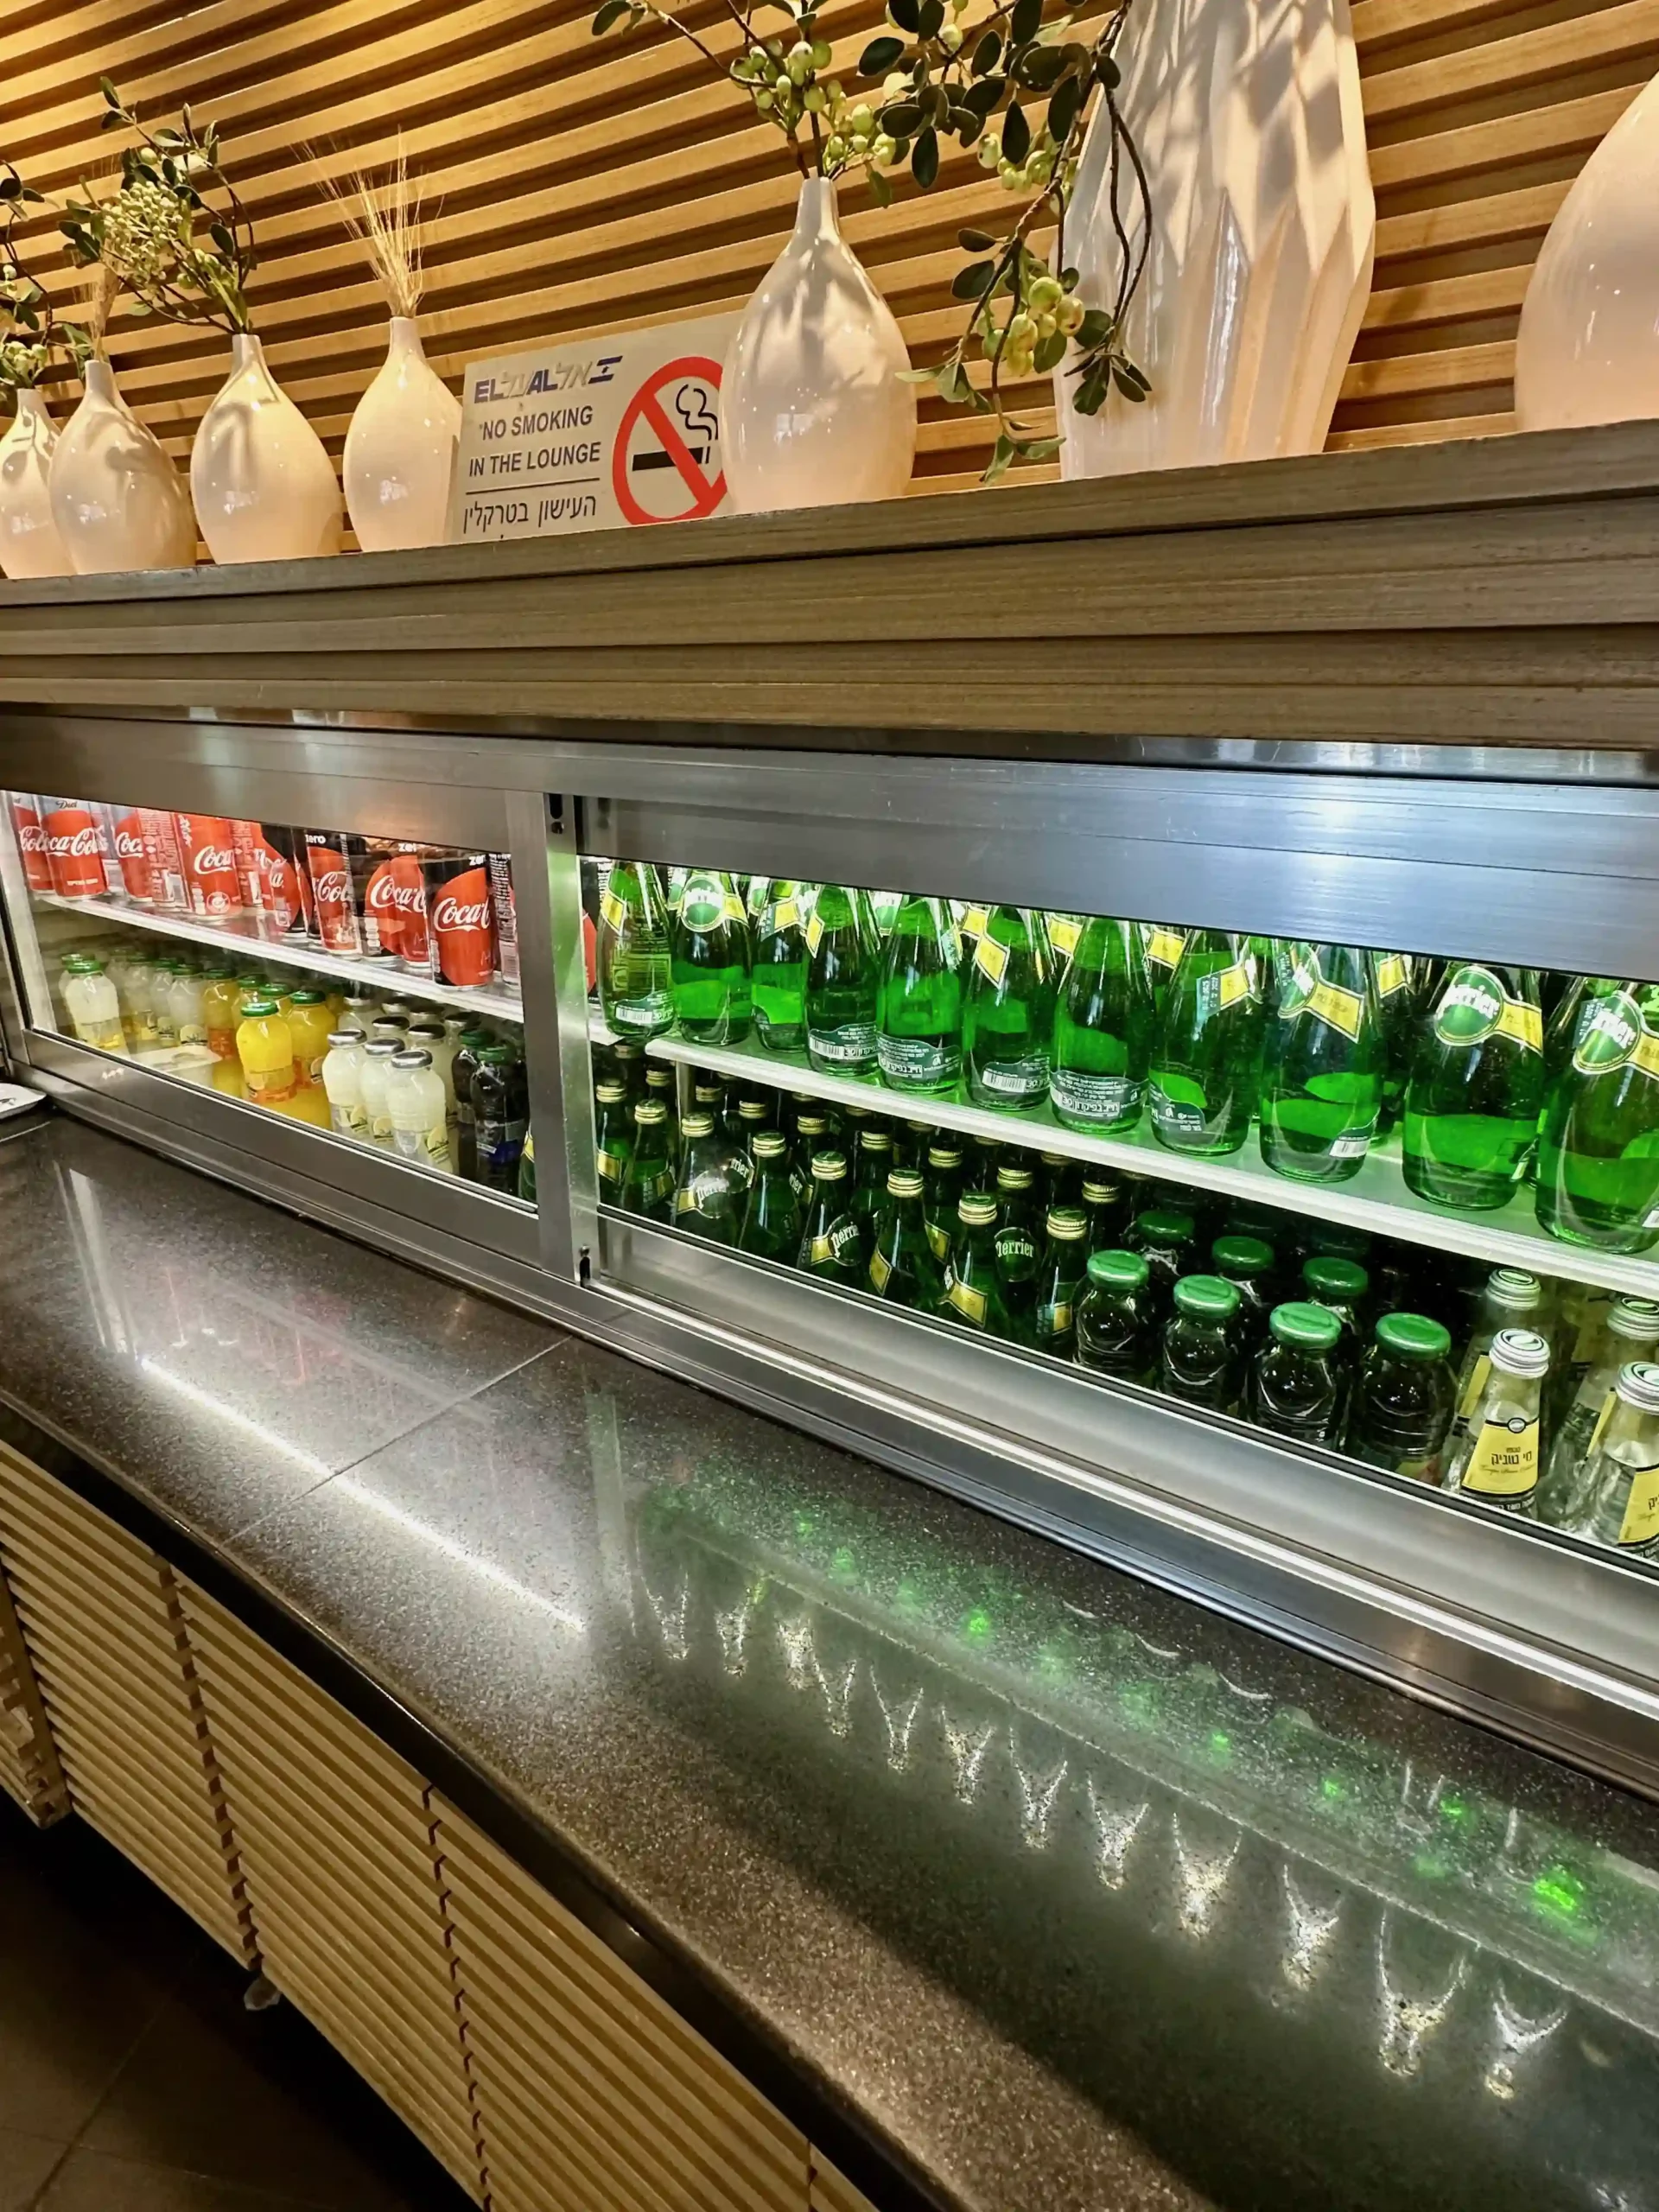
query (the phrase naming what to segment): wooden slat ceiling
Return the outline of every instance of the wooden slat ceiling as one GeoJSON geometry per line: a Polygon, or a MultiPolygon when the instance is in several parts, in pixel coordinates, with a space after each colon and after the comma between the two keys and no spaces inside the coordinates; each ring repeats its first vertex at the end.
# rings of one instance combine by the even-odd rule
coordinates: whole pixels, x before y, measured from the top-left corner
{"type": "MultiPolygon", "coordinates": [[[[436,366],[456,385],[466,360],[514,346],[740,307],[786,234],[796,188],[778,143],[679,41],[643,35],[626,44],[591,38],[588,0],[218,0],[185,9],[171,0],[10,0],[0,31],[0,147],[41,190],[59,194],[112,167],[112,144],[99,134],[100,73],[155,121],[185,99],[219,121],[262,244],[254,314],[276,370],[338,456],[353,404],[384,353],[384,311],[316,179],[389,162],[399,124],[430,207],[426,339],[436,366]]],[[[1510,428],[1514,334],[1528,270],[1567,187],[1592,148],[1659,64],[1659,0],[1354,0],[1380,219],[1375,289],[1332,429],[1334,446],[1384,445],[1510,428]]],[[[970,156],[955,156],[933,193],[877,210],[857,187],[842,194],[848,229],[921,360],[938,358],[958,324],[949,294],[958,226],[1007,205],[970,156]]],[[[110,345],[127,395],[181,455],[226,364],[221,337],[119,314],[110,345]]],[[[984,426],[925,404],[915,490],[971,485],[985,459],[984,426]]],[[[823,14],[845,73],[880,14],[882,0],[833,0],[823,14]]],[[[684,13],[721,49],[735,35],[719,0],[695,0],[684,13]]],[[[67,302],[79,283],[42,236],[37,272],[67,302]]]]}

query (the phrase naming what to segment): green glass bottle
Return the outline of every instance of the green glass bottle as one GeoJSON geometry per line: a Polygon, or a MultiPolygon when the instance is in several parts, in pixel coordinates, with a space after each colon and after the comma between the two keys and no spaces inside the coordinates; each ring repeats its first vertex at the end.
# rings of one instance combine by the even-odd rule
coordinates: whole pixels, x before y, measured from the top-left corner
{"type": "Polygon", "coordinates": [[[983,933],[976,939],[963,1012],[963,1047],[969,1097],[977,1105],[1010,1111],[1026,1110],[1043,1103],[1048,1091],[1048,1052],[1053,1028],[1052,962],[1040,912],[1001,905],[988,912],[983,933]]]}
{"type": "Polygon", "coordinates": [[[763,1049],[773,1054],[799,1053],[805,1046],[807,956],[804,934],[810,904],[805,887],[788,880],[771,879],[763,883],[752,927],[753,956],[751,978],[752,1006],[755,1033],[763,1049]]]}
{"type": "Polygon", "coordinates": [[[1258,1351],[1250,1371],[1247,1412],[1252,1421],[1264,1430],[1303,1441],[1334,1446],[1341,1437],[1347,1391],[1344,1374],[1338,1351],[1342,1328],[1338,1316],[1325,1306],[1294,1300],[1276,1306],[1270,1316],[1268,1340],[1258,1351]]]}
{"type": "Polygon", "coordinates": [[[1188,931],[1163,924],[1136,924],[1144,950],[1149,981],[1153,989],[1155,1011],[1161,1015],[1185,944],[1188,931]]]}
{"type": "Polygon", "coordinates": [[[687,1113],[681,1124],[682,1152],[673,1203],[673,1222],[678,1230],[728,1246],[735,1243],[749,1182],[748,1163],[705,1111],[687,1113]]]}
{"type": "Polygon", "coordinates": [[[632,1105],[626,1084],[620,1081],[601,1081],[595,1090],[595,1162],[598,1197],[601,1202],[619,1206],[634,1141],[632,1105]]]}
{"type": "Polygon", "coordinates": [[[1541,1127],[1535,1198],[1536,1218],[1547,1232],[1565,1241],[1624,1255],[1649,1250],[1659,1230],[1659,988],[1627,982],[1613,991],[1586,998],[1576,1043],[1547,1101],[1541,1127]]]}
{"type": "Polygon", "coordinates": [[[1243,1147],[1253,1112],[1263,1015],[1255,957],[1246,937],[1234,932],[1195,929],[1186,938],[1158,1027],[1150,1072],[1149,1099],[1154,1135],[1166,1149],[1219,1157],[1243,1147]]]}
{"type": "Polygon", "coordinates": [[[1272,1293],[1277,1258],[1273,1249],[1265,1240],[1246,1233],[1231,1233],[1216,1239],[1211,1248],[1211,1272],[1234,1284],[1241,1294],[1241,1325],[1248,1350],[1252,1355],[1268,1338],[1270,1316],[1275,1302],[1272,1293]]]}
{"type": "Polygon", "coordinates": [[[671,1219],[677,1172],[669,1143],[666,1113],[658,1101],[645,1099],[633,1108],[634,1142],[624,1176],[620,1201],[623,1210],[664,1223],[671,1219]]]}
{"type": "Polygon", "coordinates": [[[957,1209],[963,1186],[963,1155],[959,1144],[942,1139],[928,1147],[924,1173],[924,1219],[930,1247],[942,1266],[950,1259],[957,1223],[957,1209]]]}
{"type": "Polygon", "coordinates": [[[996,1179],[997,1219],[995,1243],[997,1270],[1014,1333],[1023,1342],[1029,1340],[1033,1330],[1039,1266],[1041,1255],[1041,1222],[1031,1167],[1012,1161],[999,1167],[996,1179]]]}
{"type": "Polygon", "coordinates": [[[863,1126],[857,1130],[853,1157],[854,1211],[868,1233],[875,1219],[886,1208],[888,1179],[894,1165],[894,1140],[891,1129],[878,1126],[863,1126]]]}
{"type": "Polygon", "coordinates": [[[1084,1175],[1080,1199],[1089,1224],[1087,1244],[1088,1254],[1122,1248],[1132,1215],[1129,1188],[1108,1172],[1096,1169],[1084,1175]]]}
{"type": "Polygon", "coordinates": [[[1304,1264],[1302,1274],[1303,1299],[1336,1314],[1340,1334],[1339,1359],[1344,1365],[1357,1366],[1364,1351],[1364,1331],[1361,1316],[1370,1287],[1368,1270],[1356,1261],[1329,1253],[1312,1255],[1304,1264]]]}
{"type": "Polygon", "coordinates": [[[1172,1309],[1176,1282],[1192,1270],[1197,1227],[1192,1215],[1178,1208],[1156,1206],[1136,1214],[1123,1238],[1126,1247],[1146,1256],[1149,1272],[1147,1298],[1157,1325],[1160,1331],[1172,1309]]]}
{"type": "Polygon", "coordinates": [[[945,1268],[932,1246],[923,1211],[924,1176],[914,1168],[893,1168],[887,1176],[885,1202],[874,1224],[867,1286],[879,1300],[928,1313],[936,1312],[944,1299],[945,1268]]]}
{"type": "Polygon", "coordinates": [[[698,869],[689,874],[671,931],[671,986],[675,1015],[680,1034],[689,1041],[721,1046],[741,1044],[750,1033],[752,950],[748,925],[741,900],[729,874],[698,869]]]}
{"type": "Polygon", "coordinates": [[[739,1141],[753,1167],[755,1139],[762,1133],[770,1132],[778,1134],[776,1108],[770,1098],[755,1096],[741,1097],[737,1109],[739,1141]]]}
{"type": "Polygon", "coordinates": [[[1567,1066],[1588,1023],[1594,1001],[1633,987],[1613,978],[1580,976],[1570,978],[1546,1024],[1543,1058],[1546,1101],[1567,1066]]]}
{"type": "Polygon", "coordinates": [[[1087,1279],[1087,1217],[1080,1207],[1057,1206],[1049,1208],[1045,1219],[1046,1241],[1036,1273],[1032,1341],[1036,1349],[1060,1359],[1071,1359],[1076,1351],[1076,1310],[1087,1279]]]}
{"type": "Polygon", "coordinates": [[[1058,1119],[1069,1128],[1099,1134],[1128,1133],[1141,1118],[1151,1052],[1156,1007],[1141,931],[1133,923],[1095,916],[1086,922],[1056,994],[1049,1083],[1051,1104],[1058,1119]]]}
{"type": "Polygon", "coordinates": [[[533,1131],[527,1131],[520,1157],[517,1189],[517,1195],[521,1201],[534,1205],[537,1202],[537,1180],[534,1160],[533,1131]]]}
{"type": "Polygon", "coordinates": [[[1387,1054],[1369,955],[1362,949],[1329,944],[1309,946],[1294,964],[1265,1031],[1259,1136],[1262,1158],[1270,1169],[1294,1180],[1341,1183],[1358,1173],[1378,1128],[1387,1054]]]}
{"type": "Polygon", "coordinates": [[[606,1022],[618,1036],[641,1040],[664,1033],[673,1024],[669,923],[656,870],[648,864],[618,860],[613,864],[601,900],[595,955],[601,1007],[606,1022]]]}
{"type": "Polygon", "coordinates": [[[806,1108],[795,1116],[795,1133],[791,1159],[791,1176],[804,1202],[811,1183],[813,1160],[818,1153],[835,1148],[836,1133],[828,1115],[820,1109],[820,1102],[809,1101],[806,1108]]]}
{"type": "Polygon", "coordinates": [[[804,1216],[802,1204],[791,1177],[785,1138],[774,1128],[757,1133],[750,1147],[755,1172],[747,1196],[736,1243],[738,1250],[779,1262],[794,1264],[798,1254],[804,1216]]]}
{"type": "Polygon", "coordinates": [[[1173,1315],[1164,1329],[1160,1357],[1159,1387],[1180,1401],[1220,1411],[1233,1411],[1238,1402],[1243,1377],[1243,1350],[1237,1326],[1240,1298],[1236,1286],[1211,1274],[1185,1275],[1174,1287],[1173,1315]]]}
{"type": "Polygon", "coordinates": [[[1441,1322],[1414,1313],[1389,1313],[1377,1321],[1374,1344],[1360,1372],[1346,1448],[1354,1459],[1438,1488],[1456,1402],[1456,1384],[1449,1362],[1452,1338],[1441,1322]]]}
{"type": "Polygon", "coordinates": [[[1405,954],[1373,950],[1367,956],[1380,1019],[1383,1053],[1382,1085],[1379,1135],[1396,1126],[1403,1112],[1405,1090],[1414,1044],[1421,964],[1405,954]]]}
{"type": "Polygon", "coordinates": [[[1158,1324],[1148,1294],[1148,1268],[1143,1254],[1107,1249],[1092,1252],[1087,1260],[1087,1285],[1077,1304],[1075,1323],[1077,1364],[1090,1372],[1144,1383],[1157,1364],[1158,1324]]]}
{"type": "Polygon", "coordinates": [[[934,1096],[953,1090],[961,1077],[962,1062],[963,993],[958,941],[944,901],[912,893],[899,904],[887,938],[882,962],[877,1051],[881,1076],[889,1089],[934,1096]]]}
{"type": "Polygon", "coordinates": [[[863,890],[828,884],[819,889],[804,937],[809,962],[806,990],[806,1042],[810,1064],[821,1072],[842,1076],[861,1076],[875,1069],[877,1027],[880,997],[880,961],[875,930],[863,890]]]}
{"type": "Polygon", "coordinates": [[[834,1150],[819,1152],[811,1160],[811,1184],[796,1261],[800,1270],[853,1287],[863,1287],[868,1273],[868,1249],[865,1230],[853,1210],[849,1164],[844,1154],[834,1150]]]}
{"type": "Polygon", "coordinates": [[[959,1200],[957,1226],[946,1271],[945,1300],[940,1309],[944,1317],[976,1332],[1006,1340],[1014,1334],[997,1268],[995,1250],[997,1203],[988,1193],[967,1192],[959,1200]]]}
{"type": "Polygon", "coordinates": [[[1543,1087],[1543,1033],[1536,971],[1464,962],[1448,964],[1439,993],[1420,1023],[1406,1099],[1402,1162],[1406,1183],[1418,1195],[1458,1211],[1485,1211],[1504,1205],[1522,1176],[1536,1136],[1543,1087]]]}
{"type": "Polygon", "coordinates": [[[676,1072],[671,1066],[651,1065],[645,1069],[644,1079],[644,1096],[660,1104],[664,1111],[667,1146],[670,1157],[677,1167],[680,1148],[680,1140],[676,1072]]]}

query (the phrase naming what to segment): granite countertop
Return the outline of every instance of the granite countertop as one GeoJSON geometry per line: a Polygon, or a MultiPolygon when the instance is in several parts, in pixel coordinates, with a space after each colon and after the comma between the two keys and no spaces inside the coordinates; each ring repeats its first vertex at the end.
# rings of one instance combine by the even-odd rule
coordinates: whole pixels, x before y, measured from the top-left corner
{"type": "Polygon", "coordinates": [[[859,1460],[364,1249],[113,1139],[57,1118],[0,1142],[0,1397],[317,1632],[460,1754],[835,2109],[885,2145],[940,2202],[971,2212],[1167,2212],[1207,2205],[1305,2212],[1426,2206],[1659,2212],[1659,1822],[1651,1808],[859,1460]]]}

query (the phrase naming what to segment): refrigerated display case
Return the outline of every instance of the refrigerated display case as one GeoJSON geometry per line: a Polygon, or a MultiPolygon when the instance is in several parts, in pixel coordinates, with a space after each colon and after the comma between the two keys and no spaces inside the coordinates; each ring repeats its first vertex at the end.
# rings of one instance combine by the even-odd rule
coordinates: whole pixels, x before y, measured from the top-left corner
{"type": "Polygon", "coordinates": [[[849,749],[845,733],[645,728],[490,733],[9,714],[1,728],[14,1049],[65,1104],[722,1391],[1646,1789],[1659,1789],[1651,1412],[1659,1150],[1656,798],[1637,762],[1529,752],[1303,746],[1289,766],[1270,747],[1102,744],[1088,763],[961,750],[849,749]],[[282,987],[316,988],[334,1020],[399,998],[458,1039],[478,1019],[518,1058],[536,1143],[511,1190],[341,1134],[322,1098],[250,1101],[225,1042],[146,1041],[129,976],[165,946],[282,987]],[[518,990],[501,966],[433,972],[433,889],[450,871],[512,895],[518,990]],[[197,810],[228,825],[227,912],[160,905],[143,821],[159,808],[194,848],[197,810]],[[420,876],[429,946],[367,941],[377,896],[420,876]],[[359,941],[325,942],[307,853],[347,897],[359,941]],[[298,893],[286,928],[265,907],[272,875],[298,893]],[[34,810],[29,795],[68,783],[82,804],[34,810]],[[136,804],[140,859],[120,847],[136,804]]]}

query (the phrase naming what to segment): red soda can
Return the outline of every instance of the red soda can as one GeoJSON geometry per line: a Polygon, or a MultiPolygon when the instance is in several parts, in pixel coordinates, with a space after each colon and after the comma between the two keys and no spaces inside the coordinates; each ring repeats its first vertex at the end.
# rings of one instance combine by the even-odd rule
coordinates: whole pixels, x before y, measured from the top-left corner
{"type": "Polygon", "coordinates": [[[140,809],[139,817],[145,854],[149,866],[151,903],[159,912],[187,913],[190,911],[175,822],[173,815],[161,810],[140,809]]]}
{"type": "Polygon", "coordinates": [[[229,821],[221,817],[181,813],[175,817],[191,912],[200,919],[219,923],[239,919],[244,909],[243,890],[238,867],[234,834],[229,821]]]}
{"type": "Polygon", "coordinates": [[[424,862],[431,975],[440,982],[460,988],[480,988],[493,982],[496,964],[495,930],[487,853],[452,852],[424,862]]]}
{"type": "Polygon", "coordinates": [[[42,823],[53,890],[60,897],[80,899],[101,896],[108,887],[105,862],[106,839],[92,810],[85,802],[69,798],[55,798],[44,802],[48,808],[42,823]]]}
{"type": "Polygon", "coordinates": [[[245,912],[257,917],[260,906],[259,868],[257,848],[261,841],[261,830],[258,823],[232,817],[230,826],[243,906],[245,912]]]}
{"type": "Polygon", "coordinates": [[[41,801],[33,794],[14,793],[10,795],[11,817],[28,890],[34,892],[50,892],[53,888],[53,878],[46,848],[41,801]]]}
{"type": "Polygon", "coordinates": [[[321,943],[327,950],[337,956],[360,957],[363,950],[353,885],[350,848],[352,841],[343,834],[308,830],[302,833],[306,867],[315,904],[316,926],[321,943]]]}
{"type": "Polygon", "coordinates": [[[249,826],[257,834],[253,851],[258,933],[267,942],[315,937],[310,880],[302,860],[299,833],[285,826],[273,823],[255,823],[249,826]]]}
{"type": "Polygon", "coordinates": [[[520,979],[516,925],[516,909],[510,855],[493,852],[488,857],[499,969],[503,981],[516,988],[520,979]]]}
{"type": "Polygon", "coordinates": [[[423,974],[430,973],[430,944],[424,863],[430,849],[421,844],[401,844],[391,862],[393,887],[399,918],[398,957],[404,969],[423,974]]]}
{"type": "Polygon", "coordinates": [[[150,870],[146,852],[140,811],[110,804],[99,809],[123,895],[130,903],[146,907],[154,905],[150,870]]]}
{"type": "Polygon", "coordinates": [[[418,845],[368,841],[365,856],[367,876],[359,899],[366,947],[372,936],[378,953],[395,957],[404,968],[424,974],[429,970],[424,880],[421,856],[425,849],[418,845]]]}
{"type": "Polygon", "coordinates": [[[391,839],[356,836],[348,840],[353,888],[365,958],[393,960],[398,952],[402,923],[393,893],[393,880],[387,872],[389,861],[396,849],[391,839]]]}

